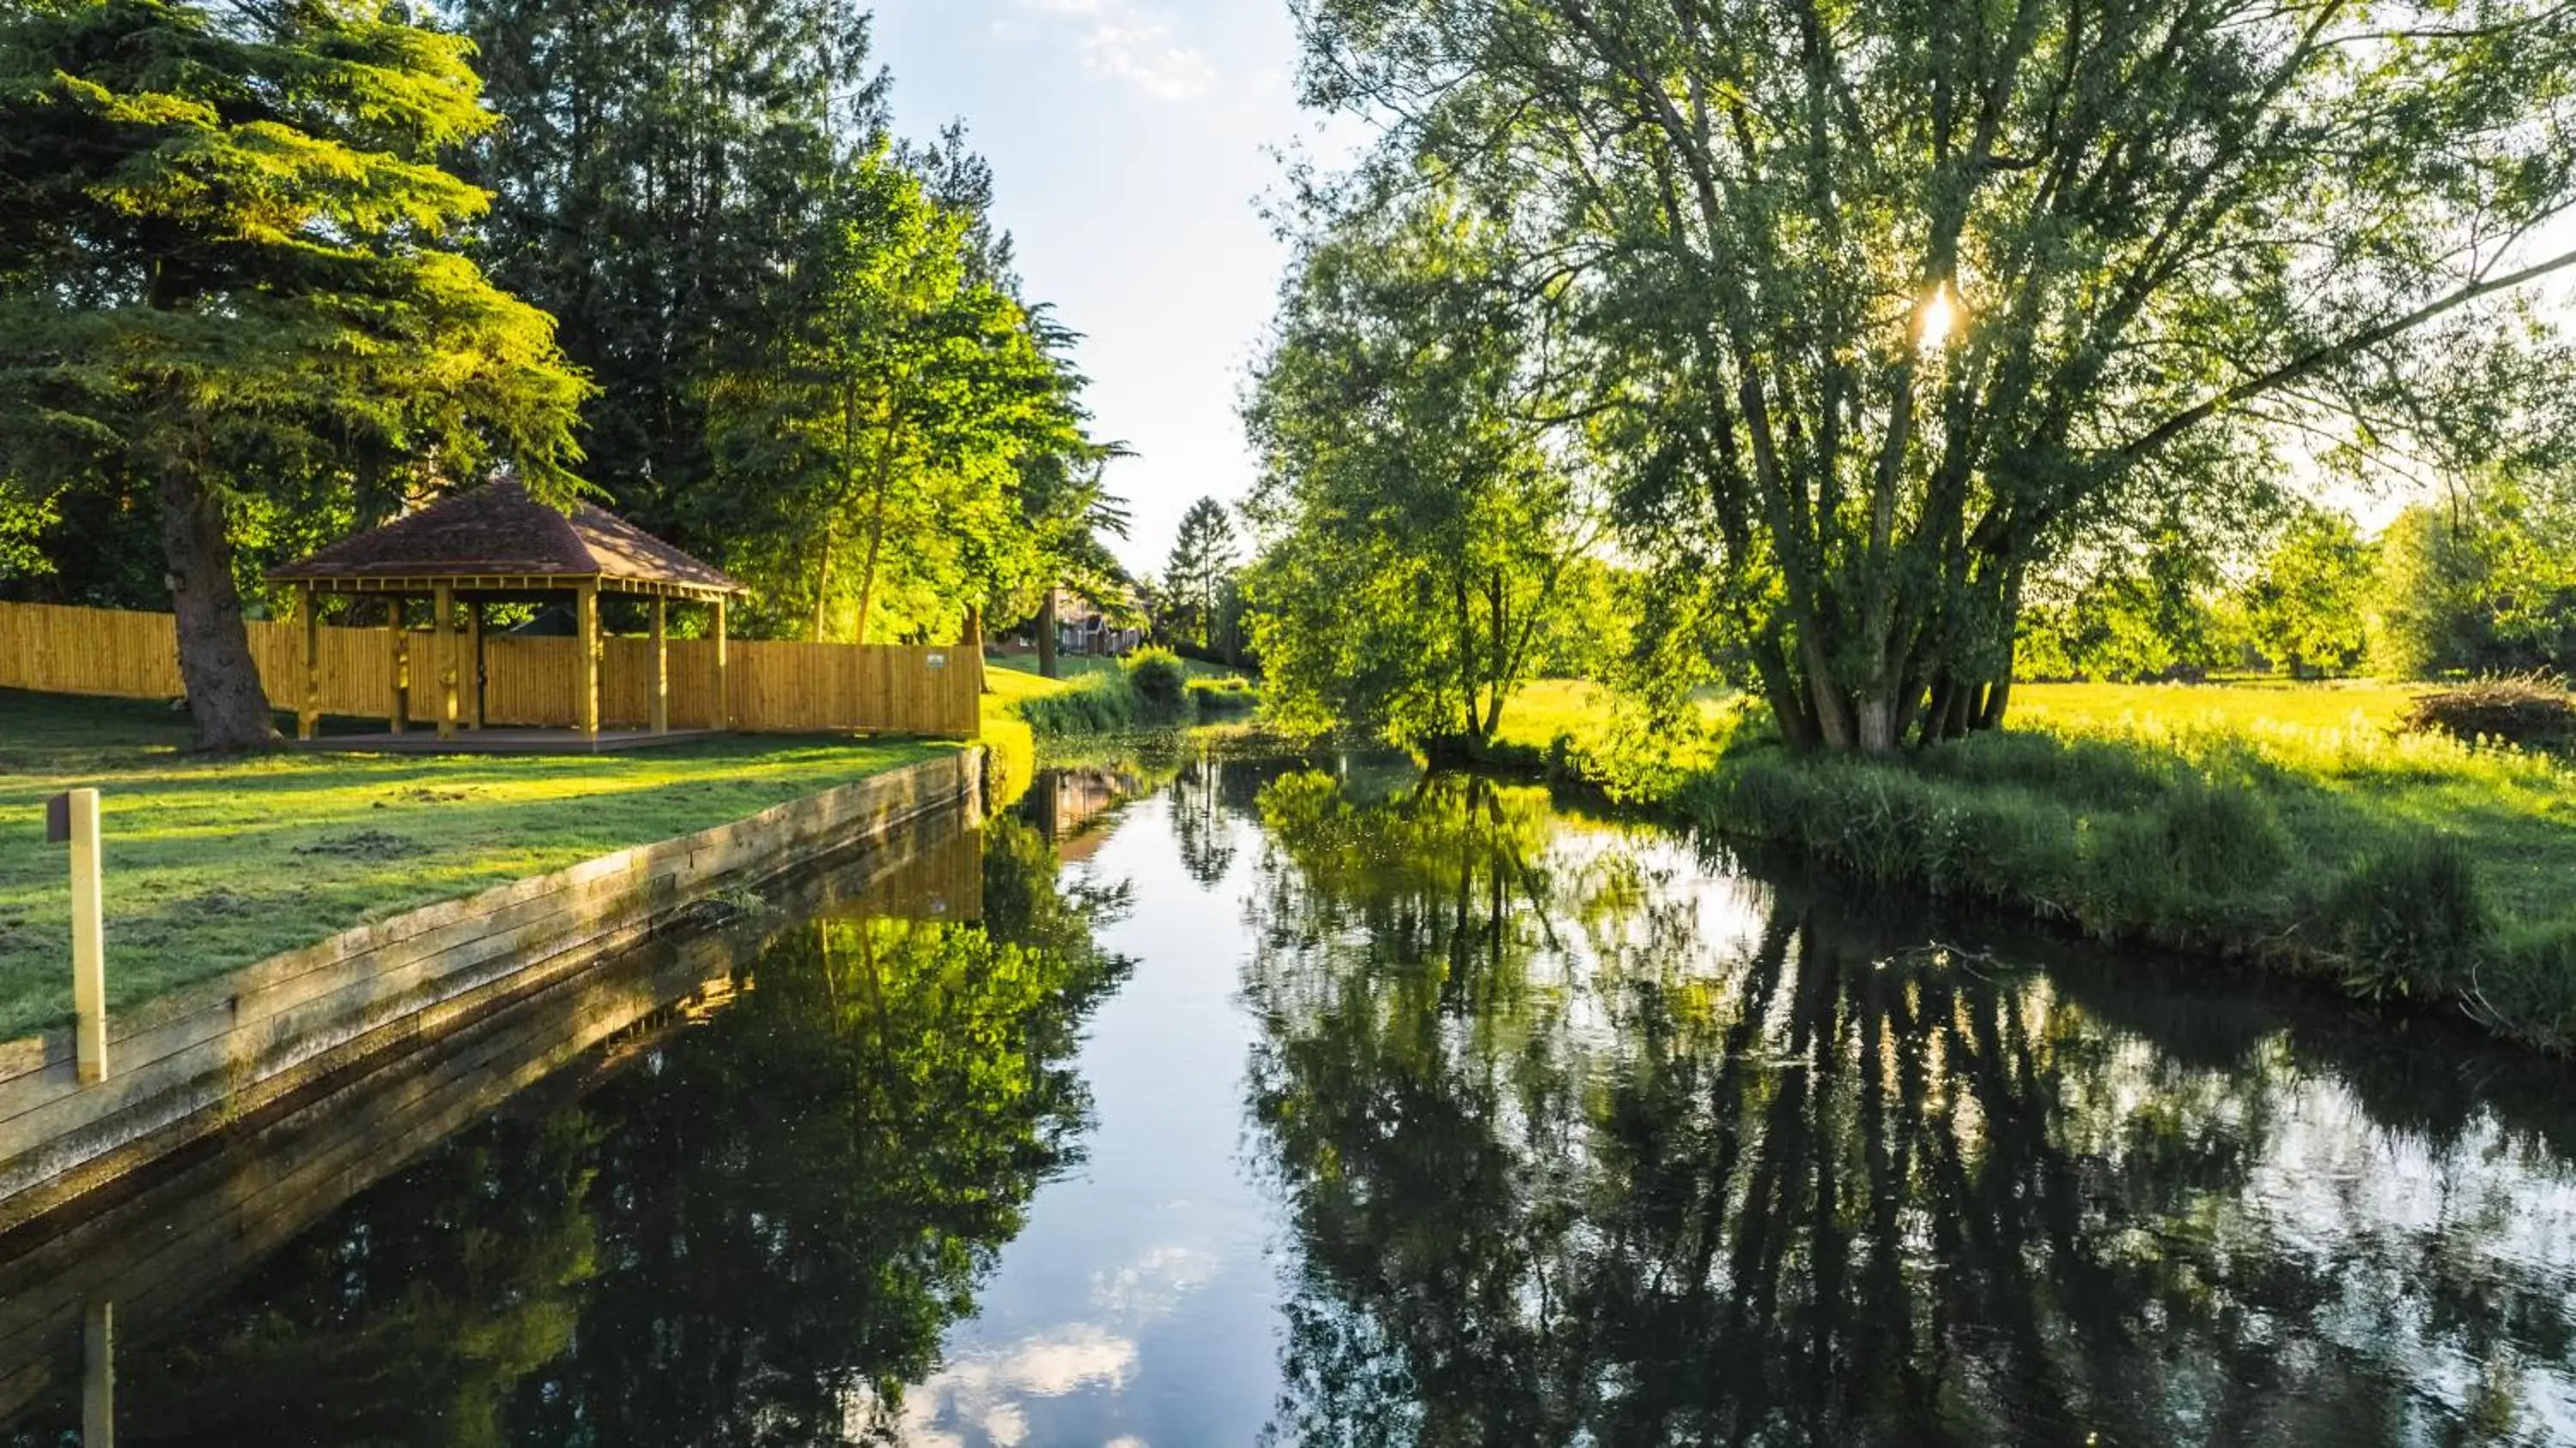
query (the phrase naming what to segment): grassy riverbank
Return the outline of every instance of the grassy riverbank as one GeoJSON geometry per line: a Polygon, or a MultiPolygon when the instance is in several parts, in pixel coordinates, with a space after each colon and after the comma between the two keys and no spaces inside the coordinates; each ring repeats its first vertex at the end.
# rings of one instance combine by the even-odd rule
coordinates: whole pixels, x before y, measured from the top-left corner
{"type": "Polygon", "coordinates": [[[84,785],[102,789],[111,1008],[130,1004],[383,916],[722,823],[954,747],[927,743],[732,739],[632,754],[569,758],[406,758],[282,753],[244,758],[187,756],[188,719],[158,706],[0,691],[0,1041],[61,1022],[69,1016],[68,898],[63,851],[42,843],[42,801],[59,790],[84,785]]]}
{"type": "Polygon", "coordinates": [[[1798,755],[1762,739],[1759,725],[1677,745],[1621,740],[1600,710],[1554,736],[1571,771],[1688,818],[1723,837],[1785,848],[1873,885],[1997,905],[2058,921],[2095,937],[2151,944],[2334,979],[2359,996],[2412,998],[2455,1005],[2497,1032],[2552,1049],[2576,1048],[2576,766],[2542,756],[2391,733],[2410,691],[2392,687],[2252,685],[2192,687],[2034,686],[2017,695],[2015,729],[1921,755],[1880,762],[1798,755]]]}

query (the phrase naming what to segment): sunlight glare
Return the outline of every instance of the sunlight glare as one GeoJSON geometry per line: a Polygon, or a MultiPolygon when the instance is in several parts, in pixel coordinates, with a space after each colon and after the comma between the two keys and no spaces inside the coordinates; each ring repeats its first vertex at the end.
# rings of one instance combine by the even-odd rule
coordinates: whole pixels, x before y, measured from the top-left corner
{"type": "Polygon", "coordinates": [[[1938,284],[1921,306],[1918,316],[1917,347],[1927,351],[1939,350],[1946,345],[1954,325],[1954,311],[1948,284],[1938,284]]]}

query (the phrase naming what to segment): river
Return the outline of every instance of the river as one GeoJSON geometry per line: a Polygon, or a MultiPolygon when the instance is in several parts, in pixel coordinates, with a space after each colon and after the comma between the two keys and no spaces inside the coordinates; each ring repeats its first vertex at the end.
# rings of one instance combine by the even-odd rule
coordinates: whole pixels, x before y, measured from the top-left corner
{"type": "MultiPolygon", "coordinates": [[[[80,1267],[122,1302],[0,1397],[0,1445],[78,1443],[108,1416],[121,1443],[822,1444],[1171,1448],[1224,1444],[2532,1444],[2576,1442],[2576,1073],[2443,1027],[2210,970],[2067,945],[1713,857],[1673,833],[1566,808],[1538,789],[1420,775],[1398,762],[1189,758],[1048,773],[1020,806],[883,888],[743,903],[684,999],[494,1104],[343,1107],[337,1138],[232,1144],[225,1225],[209,1229],[195,1188],[81,1244],[80,1267]],[[305,1216],[261,1205],[291,1176],[305,1216]]],[[[440,1069],[497,1080],[494,1053],[440,1069]]]]}

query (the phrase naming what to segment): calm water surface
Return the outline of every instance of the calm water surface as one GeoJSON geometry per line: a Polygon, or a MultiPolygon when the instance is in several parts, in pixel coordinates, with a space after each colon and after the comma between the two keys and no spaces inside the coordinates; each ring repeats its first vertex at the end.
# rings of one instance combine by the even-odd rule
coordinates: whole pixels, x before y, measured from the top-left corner
{"type": "MultiPolygon", "coordinates": [[[[1370,766],[1193,761],[1059,774],[971,843],[963,889],[919,888],[737,929],[715,988],[456,1130],[380,1144],[393,1173],[325,1206],[250,1263],[114,1319],[114,1415],[121,1443],[910,1444],[1183,1448],[1204,1444],[2531,1444],[2576,1442],[2576,1073],[2292,993],[2022,940],[1712,863],[1674,836],[1556,810],[1543,793],[1370,766]]],[[[78,1341],[70,1368],[0,1412],[0,1443],[80,1442],[78,1341]]],[[[164,1244],[143,1227],[96,1244],[102,1262],[131,1267],[164,1244]]]]}

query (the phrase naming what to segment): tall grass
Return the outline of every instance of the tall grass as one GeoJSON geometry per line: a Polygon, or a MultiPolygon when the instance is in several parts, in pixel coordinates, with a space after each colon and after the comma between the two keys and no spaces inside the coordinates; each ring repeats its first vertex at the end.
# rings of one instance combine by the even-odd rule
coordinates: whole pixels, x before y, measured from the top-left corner
{"type": "Polygon", "coordinates": [[[2496,1031],[2555,1049],[2576,1045],[2576,772],[2546,757],[2432,737],[2393,737],[2378,728],[2200,722],[2179,726],[2131,718],[1976,738],[1921,755],[1882,761],[1796,754],[1766,743],[1736,748],[1666,801],[1717,834],[1785,846],[1867,883],[1999,905],[2058,920],[2092,935],[2201,952],[2333,978],[2358,995],[2454,1003],[2496,1031]]]}

